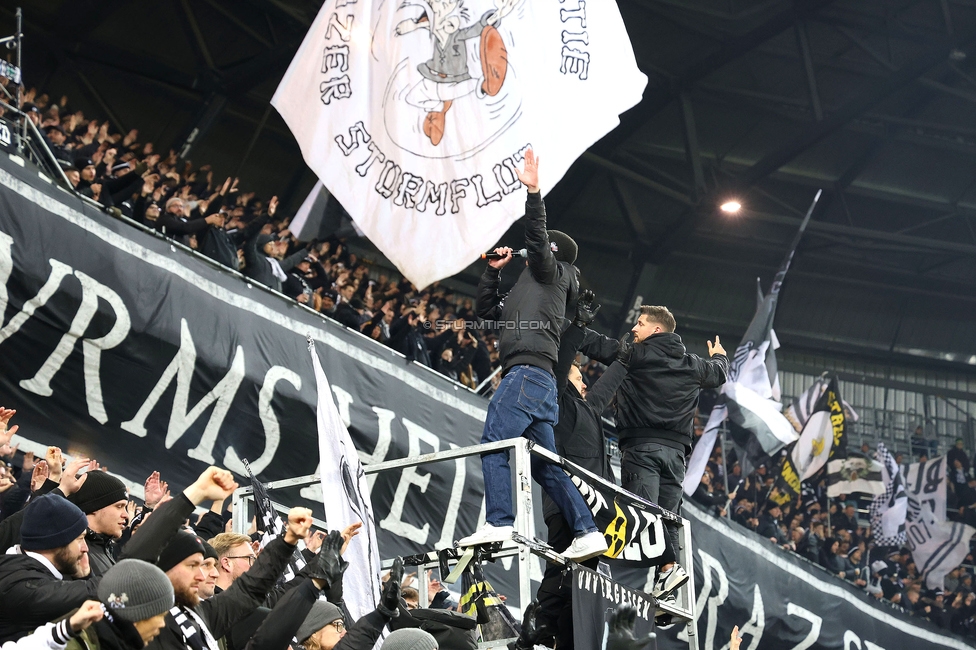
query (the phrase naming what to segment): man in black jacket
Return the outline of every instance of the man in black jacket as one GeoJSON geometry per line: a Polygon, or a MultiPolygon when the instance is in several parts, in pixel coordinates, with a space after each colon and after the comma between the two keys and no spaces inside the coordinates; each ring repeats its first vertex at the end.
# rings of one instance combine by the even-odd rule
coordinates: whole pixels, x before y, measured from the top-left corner
{"type": "MultiPolygon", "coordinates": [[[[602,421],[602,415],[611,402],[628,369],[620,360],[613,363],[589,389],[585,384],[576,358],[578,349],[584,340],[586,326],[591,322],[599,309],[592,291],[583,291],[577,305],[575,321],[562,333],[558,360],[555,370],[559,400],[559,418],[554,430],[556,450],[560,456],[605,479],[611,483],[615,481],[606,447],[602,421]]],[[[548,563],[537,596],[540,607],[537,618],[555,638],[557,648],[568,650],[574,650],[571,573],[561,566],[548,563]]],[[[548,529],[548,544],[554,548],[564,548],[572,542],[572,532],[555,503],[544,494],[543,499],[544,519],[548,529]]],[[[582,563],[593,570],[597,570],[598,558],[593,558],[582,563]]]]}
{"type": "MultiPolygon", "coordinates": [[[[557,361],[562,323],[568,302],[575,302],[578,292],[577,270],[572,265],[576,258],[577,246],[570,237],[557,231],[547,232],[545,208],[538,185],[538,163],[531,149],[525,154],[525,171],[516,173],[528,189],[526,208],[526,232],[527,263],[512,291],[503,299],[498,293],[501,269],[512,260],[512,250],[504,247],[495,251],[505,257],[490,262],[478,286],[477,313],[483,319],[497,321],[501,331],[499,346],[504,376],[489,405],[482,441],[488,443],[525,436],[549,451],[555,451],[553,428],[558,414],[556,380],[552,370],[557,361]]],[[[607,549],[605,538],[597,529],[587,506],[580,493],[560,468],[532,457],[532,474],[557,505],[573,531],[573,542],[563,554],[570,559],[581,561],[603,554],[607,549]]],[[[514,521],[508,450],[482,455],[482,462],[485,481],[486,527],[461,541],[461,545],[483,544],[511,539],[514,521]]]]}
{"type": "MultiPolygon", "coordinates": [[[[21,532],[21,543],[0,558],[0,643],[20,638],[47,622],[58,619],[80,606],[86,600],[97,599],[98,578],[91,576],[85,539],[87,520],[84,514],[56,491],[33,500],[25,510],[21,532]]],[[[211,466],[181,494],[159,507],[134,534],[126,546],[123,556],[154,563],[159,555],[193,511],[196,505],[206,500],[227,499],[238,486],[229,472],[211,466]]]]}
{"type": "Polygon", "coordinates": [[[121,538],[128,521],[128,495],[125,483],[103,471],[94,470],[86,473],[86,480],[76,492],[68,496],[68,500],[78,506],[87,517],[88,525],[86,540],[88,547],[88,556],[92,574],[97,577],[103,576],[117,561],[117,540],[121,538]]]}
{"type": "MultiPolygon", "coordinates": [[[[666,306],[641,306],[637,323],[632,330],[635,342],[623,344],[588,330],[584,353],[607,364],[621,352],[629,358],[629,372],[617,392],[616,420],[621,452],[621,475],[624,488],[672,512],[677,512],[680,507],[686,455],[691,450],[694,416],[701,390],[719,387],[725,383],[729,369],[729,360],[718,338],[707,342],[710,360],[687,353],[680,337],[674,333],[676,321],[666,306]]],[[[666,550],[652,595],[657,599],[674,599],[674,591],[689,580],[687,572],[675,562],[679,546],[677,527],[665,521],[672,547],[666,550]]]]}
{"type": "MultiPolygon", "coordinates": [[[[229,633],[235,625],[256,610],[260,606],[284,571],[298,542],[306,537],[312,522],[311,510],[294,507],[289,513],[287,526],[283,536],[273,540],[263,549],[253,567],[242,575],[226,590],[206,600],[201,600],[200,593],[206,578],[203,571],[205,548],[201,539],[189,532],[180,532],[163,550],[156,563],[168,576],[173,586],[176,604],[166,617],[166,625],[160,635],[147,647],[156,650],[217,650],[217,640],[229,633]]],[[[157,511],[148,521],[159,515],[157,511]]]]}

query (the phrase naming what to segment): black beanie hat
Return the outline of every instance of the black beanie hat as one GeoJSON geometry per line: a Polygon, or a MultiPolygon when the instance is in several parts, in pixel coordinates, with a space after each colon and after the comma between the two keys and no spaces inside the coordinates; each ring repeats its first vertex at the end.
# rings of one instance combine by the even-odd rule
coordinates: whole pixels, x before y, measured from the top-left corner
{"type": "Polygon", "coordinates": [[[81,510],[66,499],[56,494],[47,494],[31,501],[25,509],[21,529],[21,547],[26,551],[52,550],[65,547],[88,529],[88,519],[81,510]]]}
{"type": "Polygon", "coordinates": [[[200,540],[204,550],[204,559],[213,559],[219,561],[220,557],[212,546],[208,542],[200,540]]]}
{"type": "Polygon", "coordinates": [[[125,483],[101,470],[87,471],[87,477],[82,485],[76,492],[69,496],[68,500],[77,506],[87,515],[120,501],[128,501],[128,495],[125,483]]]}
{"type": "Polygon", "coordinates": [[[578,253],[578,246],[574,240],[569,236],[562,232],[557,230],[548,230],[547,233],[554,256],[557,261],[573,264],[576,261],[578,253]]]}
{"type": "Polygon", "coordinates": [[[203,541],[195,535],[184,531],[180,531],[161,553],[156,564],[161,570],[165,572],[171,569],[184,560],[194,554],[199,553],[205,556],[206,552],[203,541]]]}

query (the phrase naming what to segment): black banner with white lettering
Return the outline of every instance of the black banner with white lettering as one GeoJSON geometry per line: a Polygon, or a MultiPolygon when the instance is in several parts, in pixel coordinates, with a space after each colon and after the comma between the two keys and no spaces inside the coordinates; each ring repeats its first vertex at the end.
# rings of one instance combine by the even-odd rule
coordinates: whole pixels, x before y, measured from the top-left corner
{"type": "MultiPolygon", "coordinates": [[[[919,618],[910,617],[901,609],[877,600],[859,589],[800,557],[783,552],[763,538],[686,503],[683,513],[693,525],[695,582],[697,598],[699,649],[727,648],[733,626],[738,625],[743,636],[742,648],[753,650],[783,650],[797,648],[820,650],[899,650],[972,649],[972,642],[950,634],[919,618]]],[[[685,626],[673,625],[657,629],[659,650],[686,650],[688,646],[685,626]]]]}
{"type": "MultiPolygon", "coordinates": [[[[574,646],[578,648],[605,648],[612,614],[619,606],[628,605],[636,610],[636,623],[633,629],[635,639],[644,639],[654,632],[654,622],[655,608],[653,599],[648,595],[620,584],[596,572],[580,566],[575,566],[573,570],[573,624],[574,646]]],[[[657,646],[653,640],[646,645],[640,646],[646,650],[655,650],[657,646]]]]}
{"type": "MultiPolygon", "coordinates": [[[[132,484],[132,492],[140,496],[143,481],[156,469],[175,491],[190,483],[209,464],[221,465],[244,477],[244,458],[264,482],[312,474],[317,470],[316,387],[305,335],[313,336],[341,413],[366,464],[478,444],[488,402],[425,367],[407,362],[401,355],[230,273],[218,271],[207,261],[90,208],[0,155],[0,405],[17,409],[20,448],[43,456],[45,445],[57,445],[69,455],[91,457],[132,484]]],[[[476,529],[484,487],[478,456],[378,475],[370,484],[383,557],[445,547],[476,529]]],[[[515,576],[491,575],[499,590],[517,601],[515,576]]],[[[321,517],[321,489],[313,486],[301,493],[321,517]]],[[[296,491],[271,497],[280,503],[295,504],[301,495],[296,491]]]]}

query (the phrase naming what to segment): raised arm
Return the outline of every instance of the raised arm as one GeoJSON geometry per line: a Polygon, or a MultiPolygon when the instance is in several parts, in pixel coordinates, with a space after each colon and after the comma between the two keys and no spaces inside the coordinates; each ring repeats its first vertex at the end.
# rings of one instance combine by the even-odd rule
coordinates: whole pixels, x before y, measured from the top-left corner
{"type": "Polygon", "coordinates": [[[525,220],[525,238],[528,255],[528,267],[536,281],[543,284],[550,284],[556,281],[558,274],[558,265],[552,251],[546,228],[546,212],[539,185],[538,171],[539,161],[531,148],[526,151],[524,170],[516,170],[519,179],[528,189],[525,220]]]}
{"type": "Polygon", "coordinates": [[[289,513],[286,529],[283,535],[273,540],[263,549],[253,567],[242,575],[226,590],[207,600],[201,602],[200,606],[206,613],[214,637],[219,638],[229,632],[233,625],[249,614],[263,602],[282,574],[293,554],[298,541],[306,538],[312,523],[312,511],[304,508],[293,508],[289,513]]]}
{"type": "Polygon", "coordinates": [[[704,359],[699,359],[699,366],[700,380],[702,388],[717,388],[721,386],[726,382],[730,368],[730,362],[725,350],[722,346],[718,336],[716,336],[715,342],[707,341],[710,358],[706,360],[704,359]]]}

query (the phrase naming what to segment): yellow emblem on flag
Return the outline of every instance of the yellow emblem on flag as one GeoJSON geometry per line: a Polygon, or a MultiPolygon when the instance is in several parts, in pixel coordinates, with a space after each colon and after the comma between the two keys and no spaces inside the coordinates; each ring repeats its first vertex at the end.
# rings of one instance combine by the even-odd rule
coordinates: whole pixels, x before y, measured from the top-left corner
{"type": "Polygon", "coordinates": [[[626,546],[627,524],[627,517],[614,499],[615,510],[617,514],[607,527],[604,533],[608,544],[608,550],[604,555],[614,558],[618,557],[626,546]]]}

